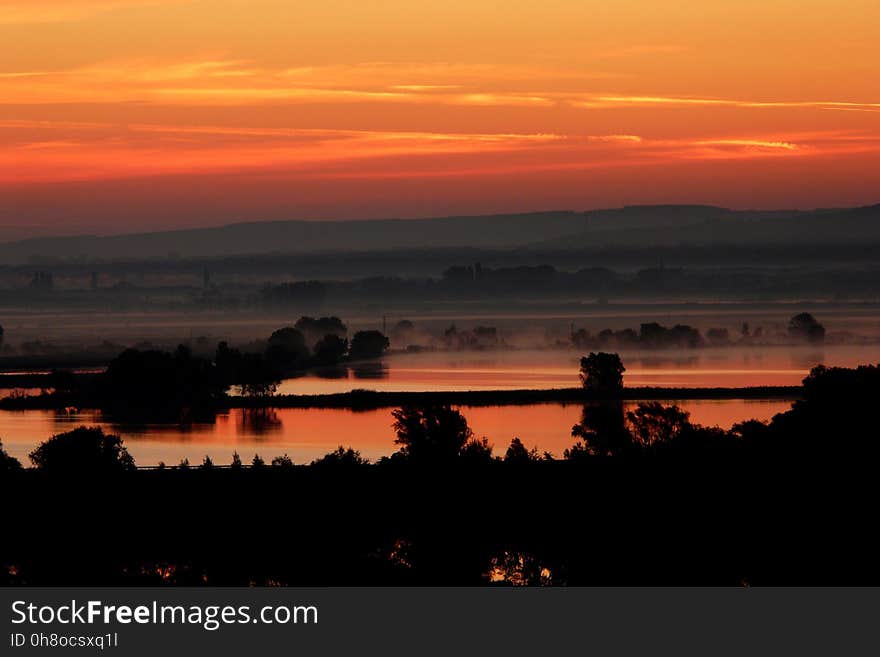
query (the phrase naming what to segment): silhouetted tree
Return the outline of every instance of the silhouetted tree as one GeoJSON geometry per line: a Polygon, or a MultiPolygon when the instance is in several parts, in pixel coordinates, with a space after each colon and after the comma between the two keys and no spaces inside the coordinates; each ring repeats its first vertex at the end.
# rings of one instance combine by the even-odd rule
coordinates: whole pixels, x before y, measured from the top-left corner
{"type": "Polygon", "coordinates": [[[814,343],[819,343],[824,341],[825,335],[825,328],[810,313],[804,312],[794,316],[789,320],[788,331],[789,335],[795,339],[808,341],[814,343]]]}
{"type": "Polygon", "coordinates": [[[41,444],[29,454],[29,458],[37,468],[49,472],[86,474],[91,473],[107,473],[127,471],[135,469],[135,462],[124,446],[121,438],[117,435],[107,434],[99,427],[87,427],[83,426],[68,432],[55,435],[41,444]]]}
{"type": "Polygon", "coordinates": [[[655,322],[641,324],[638,338],[639,346],[648,349],[667,348],[671,347],[684,348],[694,348],[700,346],[702,338],[698,330],[690,326],[679,324],[670,329],[655,322]]]}
{"type": "Polygon", "coordinates": [[[622,400],[605,400],[600,402],[592,402],[584,405],[581,416],[581,422],[572,427],[571,434],[578,441],[565,454],[566,459],[583,456],[611,456],[622,453],[632,445],[632,438],[625,424],[625,417],[622,400]]]}
{"type": "Polygon", "coordinates": [[[360,453],[352,448],[344,448],[340,445],[337,449],[312,462],[311,466],[324,467],[355,467],[364,466],[369,464],[369,460],[362,457],[360,453]]]}
{"type": "Polygon", "coordinates": [[[302,332],[306,336],[308,344],[313,344],[319,339],[327,335],[335,335],[342,338],[347,337],[348,329],[340,318],[334,316],[317,318],[306,316],[302,316],[295,324],[295,328],[302,332]]]}
{"type": "Polygon", "coordinates": [[[434,406],[436,407],[416,408],[409,407],[393,410],[392,415],[395,420],[393,426],[396,433],[395,443],[401,446],[400,454],[415,461],[430,463],[448,462],[459,456],[473,436],[465,418],[459,411],[448,406],[434,406]]]}
{"type": "Polygon", "coordinates": [[[314,358],[317,363],[323,365],[330,365],[335,364],[342,360],[348,351],[348,341],[334,334],[327,334],[316,343],[314,347],[314,358]]]}
{"type": "Polygon", "coordinates": [[[78,387],[75,375],[71,371],[67,370],[53,369],[50,375],[50,386],[58,395],[69,396],[75,393],[78,387]]]}
{"type": "Polygon", "coordinates": [[[210,456],[206,455],[201,465],[200,464],[200,469],[207,470],[213,469],[214,465],[213,461],[210,456]]]}
{"type": "Polygon", "coordinates": [[[631,428],[631,433],[636,443],[644,447],[652,447],[660,444],[669,443],[681,436],[683,432],[690,427],[689,414],[676,406],[663,406],[660,402],[653,401],[638,404],[635,410],[627,412],[626,416],[631,428]]]}
{"type": "Polygon", "coordinates": [[[275,393],[281,378],[281,374],[275,365],[268,359],[263,357],[259,354],[249,354],[242,355],[237,374],[237,381],[242,395],[250,397],[267,397],[275,393]]]}
{"type": "Polygon", "coordinates": [[[251,464],[252,468],[261,468],[265,466],[265,461],[261,458],[259,454],[255,454],[252,460],[251,464]]]}
{"type": "Polygon", "coordinates": [[[373,358],[381,357],[390,345],[388,338],[378,330],[367,330],[365,331],[358,331],[353,337],[350,348],[350,355],[352,359],[373,358]]]}
{"type": "Polygon", "coordinates": [[[226,385],[218,376],[213,364],[205,359],[193,357],[189,349],[181,344],[173,353],[153,350],[143,351],[135,349],[128,349],[111,361],[99,380],[100,395],[99,402],[101,406],[120,414],[144,413],[159,414],[171,414],[187,408],[199,411],[213,409],[225,393],[226,385]]]}
{"type": "Polygon", "coordinates": [[[484,465],[492,461],[492,456],[493,448],[486,437],[478,439],[473,438],[466,442],[459,455],[459,459],[464,463],[475,465],[484,465]]]}
{"type": "Polygon", "coordinates": [[[536,447],[529,450],[518,437],[514,437],[511,442],[505,453],[504,460],[506,463],[517,464],[523,464],[540,461],[541,457],[536,447]]]}
{"type": "Polygon", "coordinates": [[[278,368],[283,369],[292,369],[304,366],[309,356],[309,350],[306,344],[306,338],[301,331],[293,327],[284,327],[273,332],[268,341],[266,352],[266,358],[278,368]]]}
{"type": "Polygon", "coordinates": [[[3,447],[2,442],[0,442],[0,473],[15,471],[21,470],[21,464],[18,460],[7,453],[3,447]]]}
{"type": "Polygon", "coordinates": [[[231,463],[230,467],[237,470],[241,469],[243,464],[242,463],[240,456],[236,450],[233,454],[231,463]]]}
{"type": "Polygon", "coordinates": [[[294,464],[291,458],[285,453],[284,455],[274,457],[271,462],[271,467],[282,468],[292,468],[294,464]]]}
{"type": "Polygon", "coordinates": [[[580,377],[583,387],[587,390],[598,395],[609,396],[619,395],[623,389],[623,373],[625,369],[618,354],[602,352],[592,352],[587,356],[580,359],[580,377]]]}

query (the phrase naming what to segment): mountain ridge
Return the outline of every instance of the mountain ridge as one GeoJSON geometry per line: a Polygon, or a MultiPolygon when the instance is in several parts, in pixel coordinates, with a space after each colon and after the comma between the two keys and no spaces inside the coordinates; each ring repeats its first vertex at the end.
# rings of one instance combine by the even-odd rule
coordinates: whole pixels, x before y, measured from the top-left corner
{"type": "Polygon", "coordinates": [[[569,210],[485,215],[471,215],[410,219],[247,221],[212,227],[102,235],[39,237],[0,244],[0,263],[17,264],[42,260],[98,260],[207,257],[352,251],[372,251],[438,248],[468,248],[550,250],[677,245],[718,245],[851,244],[880,243],[880,204],[848,208],[822,208],[811,210],[736,210],[710,205],[634,205],[578,212],[569,210]]]}

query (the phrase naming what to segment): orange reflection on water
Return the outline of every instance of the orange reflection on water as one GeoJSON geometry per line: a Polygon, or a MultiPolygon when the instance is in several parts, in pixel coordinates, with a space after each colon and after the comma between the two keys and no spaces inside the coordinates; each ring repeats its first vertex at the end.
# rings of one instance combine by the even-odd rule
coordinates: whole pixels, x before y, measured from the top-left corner
{"type": "MultiPolygon", "coordinates": [[[[27,464],[27,454],[49,436],[83,425],[97,425],[122,436],[128,449],[140,465],[151,465],[163,461],[171,466],[184,458],[197,465],[208,454],[216,464],[229,463],[235,450],[246,463],[259,453],[265,460],[286,453],[297,463],[308,463],[341,445],[353,447],[369,458],[376,459],[395,451],[391,409],[381,409],[359,412],[343,409],[289,409],[254,411],[235,409],[217,416],[213,423],[201,423],[185,426],[158,424],[136,426],[118,425],[105,421],[99,413],[60,414],[49,411],[0,412],[0,436],[7,451],[27,464]]],[[[533,405],[493,407],[463,407],[462,411],[477,437],[487,437],[494,446],[496,455],[502,455],[512,437],[518,437],[526,444],[559,456],[572,442],[571,427],[581,420],[582,405],[577,404],[537,404],[533,405]]],[[[699,401],[676,402],[689,412],[693,422],[729,428],[735,422],[753,418],[765,420],[789,408],[789,402],[744,400],[699,401]]],[[[636,402],[627,402],[628,409],[636,402]]]]}

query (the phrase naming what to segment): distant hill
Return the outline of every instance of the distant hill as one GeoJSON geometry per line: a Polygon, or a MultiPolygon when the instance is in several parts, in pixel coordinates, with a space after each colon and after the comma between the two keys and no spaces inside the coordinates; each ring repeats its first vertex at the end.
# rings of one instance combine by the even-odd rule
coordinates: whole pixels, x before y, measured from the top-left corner
{"type": "Polygon", "coordinates": [[[764,211],[756,210],[738,211],[709,206],[629,206],[617,209],[586,212],[584,228],[560,238],[548,237],[531,244],[529,248],[546,249],[575,249],[605,247],[679,246],[712,246],[836,245],[880,243],[880,204],[867,207],[802,211],[764,211]]]}
{"type": "Polygon", "coordinates": [[[0,264],[19,264],[41,260],[98,260],[221,257],[239,255],[452,248],[555,250],[683,245],[706,246],[866,245],[880,242],[880,205],[857,208],[802,211],[737,211],[712,206],[670,205],[662,206],[632,206],[579,213],[568,211],[401,220],[301,221],[243,223],[211,228],[120,235],[41,238],[0,244],[0,264]]]}
{"type": "Polygon", "coordinates": [[[0,263],[14,264],[36,259],[101,259],[218,257],[234,255],[328,251],[375,251],[414,248],[457,247],[508,248],[567,235],[582,229],[583,214],[566,210],[523,214],[449,217],[442,218],[335,221],[284,221],[241,223],[209,228],[104,236],[78,236],[31,239],[0,244],[0,263]]]}

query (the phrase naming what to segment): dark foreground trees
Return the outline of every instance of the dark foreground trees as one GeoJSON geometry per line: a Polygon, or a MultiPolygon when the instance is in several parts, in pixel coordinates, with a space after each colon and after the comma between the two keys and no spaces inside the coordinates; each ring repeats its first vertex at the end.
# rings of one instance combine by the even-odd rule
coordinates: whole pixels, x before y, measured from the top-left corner
{"type": "Polygon", "coordinates": [[[412,461],[427,464],[449,463],[469,452],[480,452],[486,445],[473,441],[473,433],[461,412],[449,406],[438,406],[425,408],[403,408],[391,412],[394,419],[393,428],[396,434],[395,444],[400,445],[400,455],[412,461]]]}
{"type": "Polygon", "coordinates": [[[9,455],[3,447],[2,442],[0,442],[0,474],[7,472],[17,471],[21,469],[21,463],[15,458],[9,455]]]}
{"type": "Polygon", "coordinates": [[[630,438],[622,447],[581,451],[574,459],[546,459],[514,440],[503,459],[468,460],[470,449],[486,454],[487,444],[475,440],[462,414],[454,408],[400,409],[393,418],[398,424],[401,454],[367,465],[357,453],[343,448],[307,467],[275,458],[276,468],[257,460],[252,466],[121,470],[113,477],[80,477],[75,484],[47,469],[27,469],[0,477],[0,494],[7,503],[5,522],[15,529],[0,540],[0,580],[6,583],[43,584],[375,585],[410,584],[733,585],[880,584],[879,540],[874,526],[878,497],[875,469],[879,452],[873,404],[880,392],[880,369],[871,366],[854,369],[816,368],[805,382],[803,399],[768,423],[744,422],[730,431],[698,427],[680,410],[652,403],[626,410],[622,406],[598,421],[585,406],[586,427],[601,445],[613,445],[605,430],[630,438]],[[75,539],[58,544],[59,526],[76,529],[75,539]]]}
{"type": "Polygon", "coordinates": [[[56,435],[44,442],[28,456],[35,467],[46,472],[80,475],[117,473],[135,470],[135,462],[123,445],[120,436],[105,434],[101,428],[83,426],[68,432],[56,435]]]}

